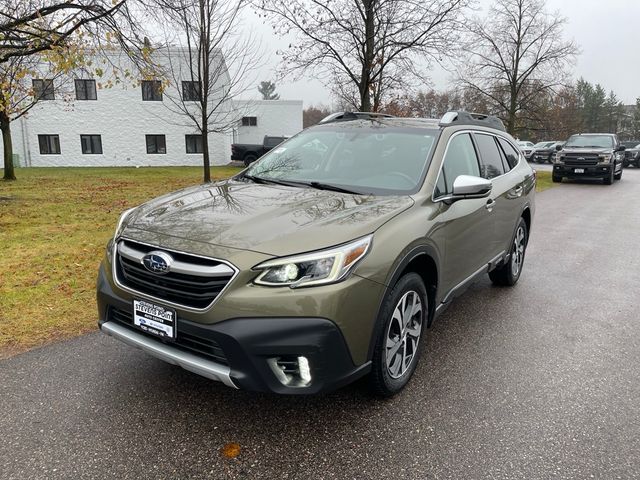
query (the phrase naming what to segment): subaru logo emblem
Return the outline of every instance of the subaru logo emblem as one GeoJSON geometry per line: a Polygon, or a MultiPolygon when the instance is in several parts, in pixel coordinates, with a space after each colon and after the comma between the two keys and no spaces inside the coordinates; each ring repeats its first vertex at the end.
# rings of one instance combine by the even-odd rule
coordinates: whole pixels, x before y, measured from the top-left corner
{"type": "Polygon", "coordinates": [[[146,269],[151,272],[157,274],[164,274],[168,273],[173,262],[173,258],[168,253],[160,251],[153,251],[143,256],[142,262],[146,269]]]}

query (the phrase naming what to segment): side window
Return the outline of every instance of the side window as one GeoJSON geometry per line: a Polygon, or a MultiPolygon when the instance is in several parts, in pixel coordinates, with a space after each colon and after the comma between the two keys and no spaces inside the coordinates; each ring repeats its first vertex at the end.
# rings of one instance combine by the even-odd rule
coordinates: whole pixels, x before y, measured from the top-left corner
{"type": "Polygon", "coordinates": [[[502,153],[499,149],[494,137],[491,135],[479,134],[475,134],[475,138],[477,143],[480,154],[481,166],[481,175],[483,178],[490,179],[497,177],[505,173],[505,172],[502,160],[502,153]]]}
{"type": "Polygon", "coordinates": [[[458,176],[463,175],[479,176],[480,172],[477,157],[473,143],[469,134],[461,134],[454,137],[450,142],[447,149],[443,163],[442,169],[436,185],[435,196],[436,197],[453,193],[453,183],[458,176]]]}
{"type": "Polygon", "coordinates": [[[509,142],[501,138],[497,138],[506,156],[507,162],[510,168],[514,168],[518,164],[519,160],[519,154],[509,142]]]}

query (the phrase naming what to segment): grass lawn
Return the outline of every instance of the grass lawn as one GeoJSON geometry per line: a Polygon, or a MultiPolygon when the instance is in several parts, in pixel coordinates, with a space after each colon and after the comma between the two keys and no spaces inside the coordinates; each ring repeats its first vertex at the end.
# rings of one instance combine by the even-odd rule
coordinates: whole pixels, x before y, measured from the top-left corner
{"type": "MultiPolygon", "coordinates": [[[[95,278],[107,241],[113,233],[119,215],[122,211],[163,193],[201,182],[201,169],[196,167],[172,167],[168,168],[42,168],[17,169],[17,182],[0,182],[0,358],[53,340],[67,338],[96,329],[95,278]]],[[[213,167],[212,176],[217,179],[229,177],[241,169],[232,167],[213,167]]],[[[550,172],[538,172],[538,189],[543,190],[552,186],[550,172]]]]}
{"type": "Polygon", "coordinates": [[[555,186],[552,181],[552,173],[548,171],[543,171],[537,170],[537,192],[540,192],[555,186]]]}
{"type": "MultiPolygon", "coordinates": [[[[198,167],[152,168],[32,168],[16,170],[17,182],[5,182],[0,179],[0,358],[57,339],[66,338],[96,329],[95,280],[98,266],[102,258],[107,241],[113,232],[121,211],[164,193],[201,182],[202,169],[198,167]]],[[[213,167],[212,177],[218,179],[236,174],[241,169],[230,167],[213,167]]]]}

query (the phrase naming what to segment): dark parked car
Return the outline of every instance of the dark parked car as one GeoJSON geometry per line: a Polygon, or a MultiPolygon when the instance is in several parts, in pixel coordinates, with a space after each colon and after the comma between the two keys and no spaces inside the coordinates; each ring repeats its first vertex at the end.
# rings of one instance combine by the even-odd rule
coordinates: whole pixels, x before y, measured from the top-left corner
{"type": "Polygon", "coordinates": [[[262,144],[232,144],[231,149],[232,151],[231,160],[238,160],[244,162],[245,166],[248,166],[267,152],[283,142],[288,137],[278,136],[265,136],[262,144]]]}
{"type": "Polygon", "coordinates": [[[602,178],[605,184],[610,185],[616,180],[620,180],[622,176],[625,146],[621,144],[615,134],[602,134],[588,133],[572,135],[563,147],[558,147],[558,153],[553,167],[552,182],[561,182],[563,178],[602,178]]]}
{"type": "MultiPolygon", "coordinates": [[[[235,388],[293,394],[308,394],[335,389],[366,375],[374,392],[385,397],[401,391],[415,371],[421,352],[434,342],[425,342],[429,326],[465,289],[487,273],[495,285],[515,286],[523,270],[534,209],[536,175],[498,118],[462,112],[450,112],[441,119],[414,119],[346,114],[307,128],[232,178],[189,188],[149,201],[124,213],[106,250],[97,281],[100,330],[161,359],[235,388]]],[[[145,364],[145,374],[154,375],[154,364],[145,364]]]]}
{"type": "Polygon", "coordinates": [[[531,157],[531,161],[538,163],[553,163],[554,158],[557,150],[557,146],[562,144],[562,142],[554,141],[547,142],[541,142],[534,146],[534,151],[531,157]]]}
{"type": "Polygon", "coordinates": [[[625,154],[624,163],[624,167],[626,167],[633,164],[636,168],[640,168],[640,142],[636,141],[629,142],[621,142],[626,147],[625,154]]]}

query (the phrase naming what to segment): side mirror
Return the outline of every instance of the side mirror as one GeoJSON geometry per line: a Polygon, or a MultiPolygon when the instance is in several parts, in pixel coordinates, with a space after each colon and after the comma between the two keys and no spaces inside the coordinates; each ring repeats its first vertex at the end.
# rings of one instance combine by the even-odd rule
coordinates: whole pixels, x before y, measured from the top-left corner
{"type": "Polygon", "coordinates": [[[620,145],[614,150],[617,152],[621,152],[626,150],[626,146],[622,145],[620,145]]]}
{"type": "Polygon", "coordinates": [[[452,194],[446,199],[448,204],[465,199],[484,198],[488,196],[492,189],[492,183],[490,180],[479,177],[466,175],[459,175],[454,181],[452,194]]]}
{"type": "Polygon", "coordinates": [[[556,152],[557,151],[561,151],[563,149],[563,145],[559,144],[558,143],[555,147],[556,152]]]}

